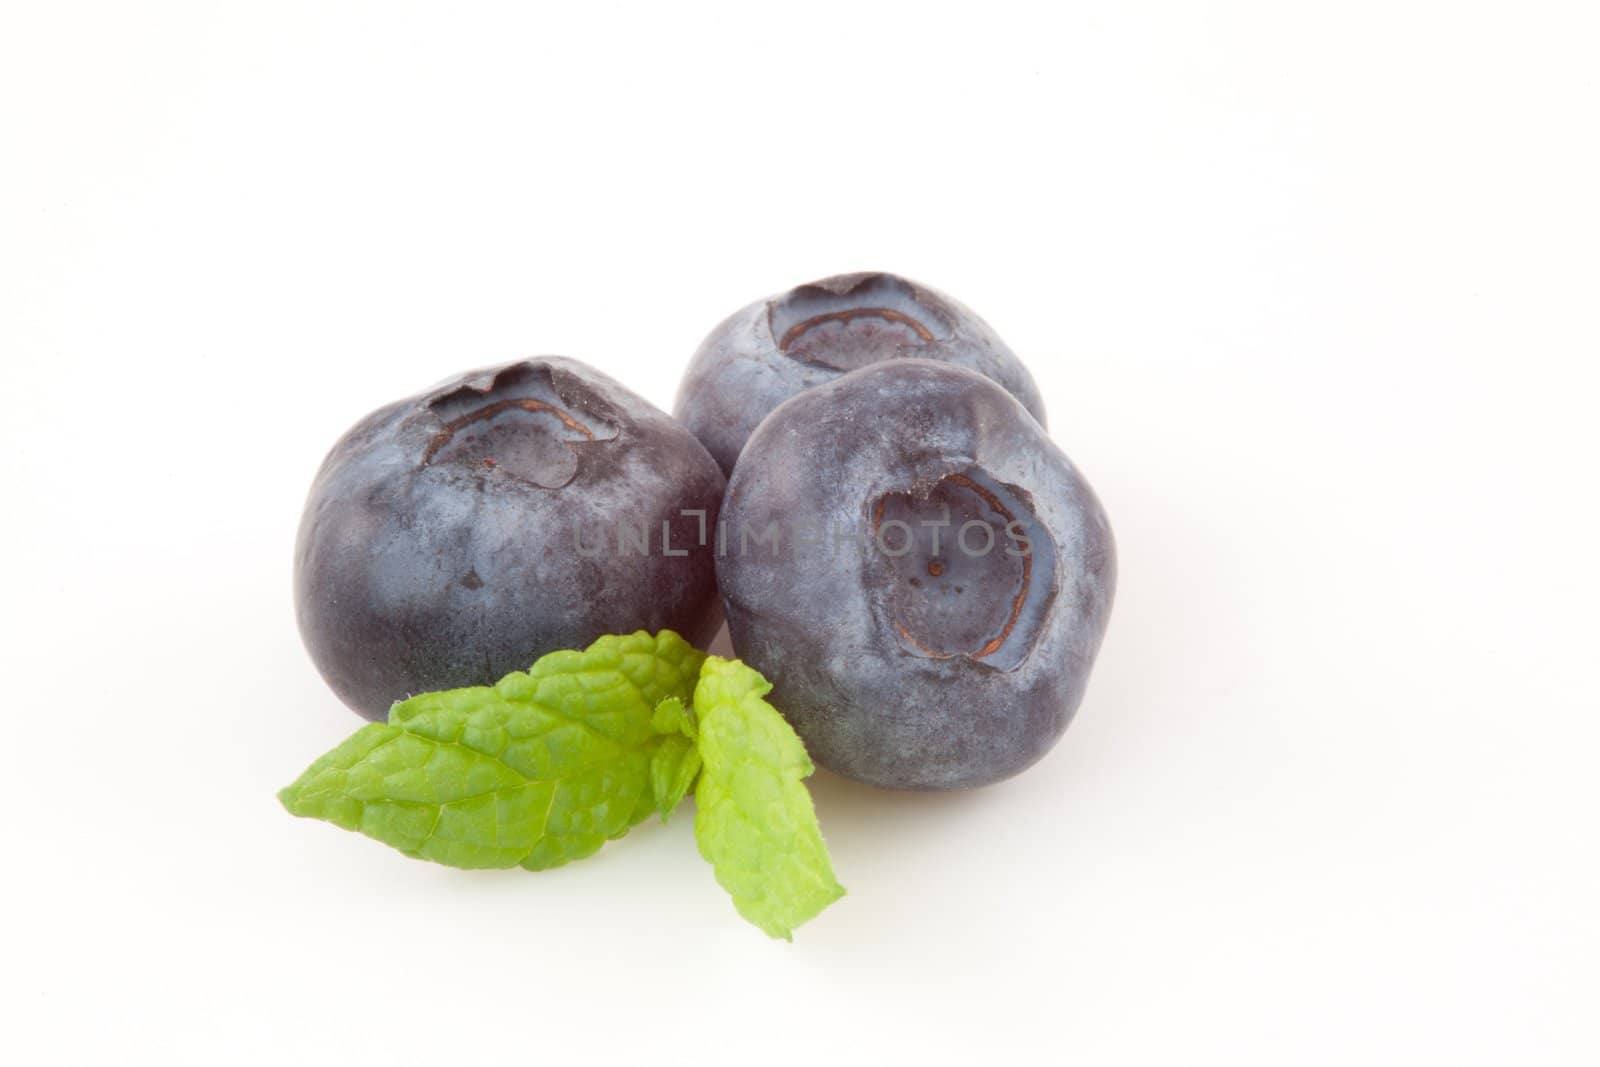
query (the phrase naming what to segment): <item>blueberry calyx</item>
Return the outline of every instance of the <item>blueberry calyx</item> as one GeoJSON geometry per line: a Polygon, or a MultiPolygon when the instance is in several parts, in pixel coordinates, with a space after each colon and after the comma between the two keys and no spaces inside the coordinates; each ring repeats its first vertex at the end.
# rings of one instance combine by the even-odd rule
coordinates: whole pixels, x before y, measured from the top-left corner
{"type": "Polygon", "coordinates": [[[893,573],[881,608],[902,649],[927,659],[965,658],[1003,672],[1016,669],[1033,649],[1041,622],[1056,594],[1056,552],[1054,542],[1033,514],[1025,491],[1002,484],[977,467],[947,475],[920,491],[886,493],[872,507],[872,532],[877,548],[876,558],[893,573]]]}
{"type": "Polygon", "coordinates": [[[769,327],[780,352],[798,361],[838,371],[848,371],[888,358],[915,353],[915,349],[949,339],[950,323],[904,279],[881,273],[864,273],[841,276],[799,287],[768,304],[769,327]]]}
{"type": "Polygon", "coordinates": [[[582,420],[572,410],[579,406],[565,394],[573,391],[569,381],[563,391],[547,367],[522,362],[500,370],[482,387],[470,381],[431,400],[427,407],[442,423],[421,456],[421,467],[450,462],[482,473],[496,471],[543,489],[559,489],[574,481],[579,466],[577,447],[616,439],[617,426],[586,412],[582,420]]]}

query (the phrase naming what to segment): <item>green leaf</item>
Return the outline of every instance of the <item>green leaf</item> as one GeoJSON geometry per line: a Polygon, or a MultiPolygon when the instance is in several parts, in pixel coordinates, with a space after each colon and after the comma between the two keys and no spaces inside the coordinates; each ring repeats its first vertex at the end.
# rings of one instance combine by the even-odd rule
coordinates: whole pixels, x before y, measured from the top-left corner
{"type": "Polygon", "coordinates": [[[798,736],[772,705],[762,699],[772,687],[761,675],[740,662],[709,657],[704,663],[693,701],[703,766],[696,789],[696,835],[701,853],[713,866],[717,881],[729,892],[739,913],[771,936],[792,939],[792,931],[845,894],[834,875],[804,780],[814,769],[798,736]]]}
{"type": "Polygon", "coordinates": [[[661,741],[651,722],[659,703],[688,697],[705,657],[672,632],[601,637],[585,651],[563,651],[544,656],[527,672],[510,674],[496,684],[425,694],[394,705],[388,723],[368,725],[318,761],[278,796],[292,814],[323,819],[380,840],[411,856],[465,868],[521,866],[535,871],[595,853],[606,840],[620,836],[657,807],[650,766],[661,741]]]}
{"type": "Polygon", "coordinates": [[[658,746],[652,759],[651,770],[652,793],[663,822],[668,820],[671,813],[690,790],[702,765],[701,756],[695,743],[680,736],[667,736],[658,746]]]}
{"type": "Polygon", "coordinates": [[[665,824],[671,813],[692,788],[702,764],[696,739],[697,735],[694,711],[680,699],[673,697],[662,701],[655,710],[652,721],[653,727],[658,733],[666,735],[652,760],[652,785],[656,808],[665,824]]]}
{"type": "Polygon", "coordinates": [[[652,721],[654,729],[660,734],[672,734],[677,733],[690,740],[694,740],[696,736],[695,716],[693,710],[685,706],[682,700],[674,697],[662,701],[655,710],[652,721]]]}

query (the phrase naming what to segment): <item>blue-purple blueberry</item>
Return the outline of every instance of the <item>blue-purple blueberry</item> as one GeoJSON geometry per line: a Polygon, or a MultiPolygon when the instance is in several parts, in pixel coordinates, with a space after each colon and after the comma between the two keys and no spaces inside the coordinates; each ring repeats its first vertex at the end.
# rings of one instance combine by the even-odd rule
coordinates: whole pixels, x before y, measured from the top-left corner
{"type": "Polygon", "coordinates": [[[1057,742],[1079,704],[1107,623],[1115,584],[1115,548],[1106,516],[1086,481],[1019,400],[980,374],[945,363],[898,358],[868,366],[805,391],[779,406],[752,435],[740,457],[724,498],[718,576],[734,650],[774,684],[773,701],[800,733],[817,762],[845,776],[884,787],[947,790],[1005,779],[1035,762],[1057,742]]]}
{"type": "Polygon", "coordinates": [[[342,700],[365,717],[382,720],[393,702],[421,692],[492,682],[553,650],[585,647],[601,635],[668,628],[703,646],[720,625],[711,540],[725,481],[715,461],[682,425],[608,377],[575,360],[549,356],[476,371],[374,412],[351,429],[330,451],[311,489],[299,532],[294,581],[298,619],[305,644],[328,683],[342,700]]]}
{"type": "Polygon", "coordinates": [[[785,399],[867,365],[899,358],[931,359],[971,369],[995,381],[1018,399],[1042,426],[1046,415],[1037,387],[1025,367],[982,318],[952,298],[926,286],[886,273],[857,273],[829,277],[749,305],[720,324],[699,347],[680,386],[673,412],[705,445],[727,474],[758,424],[785,399]]]}

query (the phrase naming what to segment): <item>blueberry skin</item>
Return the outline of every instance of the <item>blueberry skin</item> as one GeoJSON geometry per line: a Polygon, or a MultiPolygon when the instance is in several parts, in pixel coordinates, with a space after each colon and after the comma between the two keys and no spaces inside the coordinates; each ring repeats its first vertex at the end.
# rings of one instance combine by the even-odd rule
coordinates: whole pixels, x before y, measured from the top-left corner
{"type": "Polygon", "coordinates": [[[753,303],[726,319],[702,343],[685,374],[674,404],[674,415],[695,434],[729,474],[743,446],[765,416],[790,397],[872,363],[895,358],[926,358],[966,367],[994,380],[1016,397],[1042,426],[1047,420],[1038,388],[1022,363],[981,318],[951,297],[896,275],[871,271],[829,277],[753,303]]]}
{"type": "Polygon", "coordinates": [[[554,650],[584,647],[603,634],[672,628],[697,645],[707,643],[720,624],[711,539],[700,534],[715,524],[725,481],[715,462],[680,424],[610,378],[573,359],[545,357],[474,371],[371,413],[334,445],[310,489],[296,548],[294,587],[300,632],[316,665],[338,696],[361,716],[382,721],[393,702],[421,692],[492,682],[554,650]],[[681,510],[704,510],[706,526],[681,510]],[[671,536],[663,552],[662,522],[671,536]]]}
{"type": "Polygon", "coordinates": [[[1115,585],[1115,549],[1108,521],[1089,485],[1021,404],[997,385],[969,370],[924,360],[897,360],[870,366],[798,395],[772,413],[749,440],[727,488],[719,537],[718,578],[735,651],[775,684],[771,699],[801,734],[816,762],[844,776],[881,787],[935,790],[980,786],[1012,776],[1043,757],[1065,730],[1082,696],[1108,621],[1115,585]],[[1001,538],[996,555],[980,555],[982,526],[1001,531],[1015,522],[1022,539],[1001,538]],[[930,523],[950,515],[941,546],[929,544],[930,523]],[[970,522],[969,553],[958,551],[954,535],[970,522]],[[915,532],[915,549],[890,557],[912,540],[890,516],[915,532]],[[780,528],[779,550],[771,550],[770,523],[780,528]]]}

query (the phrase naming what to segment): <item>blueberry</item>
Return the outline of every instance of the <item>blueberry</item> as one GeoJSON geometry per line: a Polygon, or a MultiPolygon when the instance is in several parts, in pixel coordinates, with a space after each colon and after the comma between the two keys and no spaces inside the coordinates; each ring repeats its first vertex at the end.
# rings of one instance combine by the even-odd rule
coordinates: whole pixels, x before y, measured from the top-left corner
{"type": "Polygon", "coordinates": [[[296,549],[295,590],[300,631],[316,664],[339,697],[364,716],[382,720],[393,702],[419,692],[491,682],[553,650],[584,647],[603,634],[670,628],[701,645],[720,625],[711,538],[725,481],[713,459],[680,424],[606,376],[570,358],[540,358],[470,373],[368,415],[333,447],[310,490],[296,549]]]}
{"type": "Polygon", "coordinates": [[[702,442],[728,474],[746,441],[765,416],[790,397],[856,369],[885,360],[906,357],[927,358],[969,368],[1004,386],[1043,426],[1046,414],[1038,390],[1025,367],[982,319],[950,297],[891,273],[857,273],[830,277],[750,305],[728,318],[705,339],[694,357],[679,390],[673,412],[702,442]]]}
{"type": "Polygon", "coordinates": [[[1017,400],[983,376],[945,363],[908,359],[872,365],[797,395],[772,413],[750,439],[729,482],[719,532],[718,578],[735,651],[774,682],[773,701],[797,728],[818,763],[848,777],[884,787],[930,789],[970,787],[1001,780],[1033,764],[1058,740],[1079,703],[1108,620],[1116,578],[1111,528],[1089,485],[1017,400]]]}

